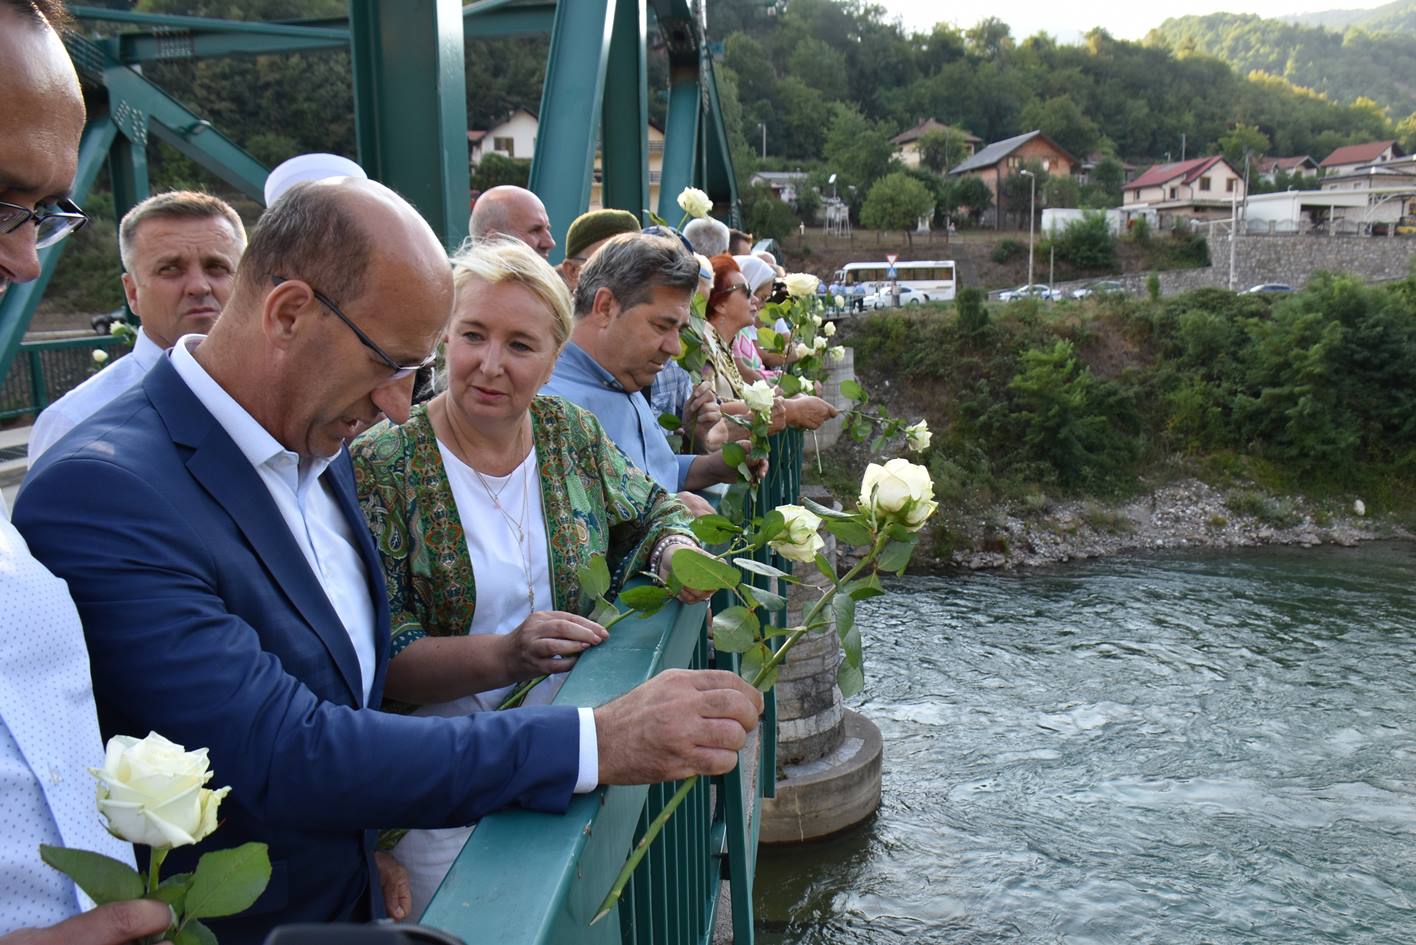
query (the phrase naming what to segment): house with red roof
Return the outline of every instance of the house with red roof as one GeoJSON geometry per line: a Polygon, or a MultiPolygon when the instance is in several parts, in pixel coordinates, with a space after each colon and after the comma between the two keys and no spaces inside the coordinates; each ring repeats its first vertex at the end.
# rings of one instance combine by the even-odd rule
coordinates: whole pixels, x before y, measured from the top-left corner
{"type": "Polygon", "coordinates": [[[1283,172],[1290,178],[1312,178],[1318,176],[1318,165],[1308,154],[1299,156],[1279,157],[1266,156],[1256,160],[1255,167],[1260,178],[1271,183],[1275,180],[1279,172],[1283,172]]]}
{"type": "Polygon", "coordinates": [[[1338,148],[1326,157],[1319,165],[1328,175],[1333,175],[1351,173],[1371,165],[1386,163],[1404,156],[1404,152],[1394,140],[1384,140],[1351,145],[1338,148]]]}
{"type": "Polygon", "coordinates": [[[1169,221],[1196,219],[1211,220],[1226,217],[1231,213],[1233,202],[1245,200],[1244,176],[1220,155],[1154,165],[1125,185],[1123,192],[1125,203],[1121,209],[1125,214],[1155,213],[1163,226],[1169,221]]]}

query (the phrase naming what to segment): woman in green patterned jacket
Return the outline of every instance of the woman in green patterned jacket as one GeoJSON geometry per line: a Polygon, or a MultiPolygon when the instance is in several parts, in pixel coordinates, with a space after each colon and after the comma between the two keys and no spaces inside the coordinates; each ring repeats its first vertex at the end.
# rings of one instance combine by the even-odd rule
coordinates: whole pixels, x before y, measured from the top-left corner
{"type": "MultiPolygon", "coordinates": [[[[592,414],[559,398],[537,396],[571,330],[571,298],[557,273],[519,240],[499,240],[466,247],[453,257],[455,302],[445,342],[449,388],[414,411],[403,426],[382,422],[356,441],[352,449],[360,500],[382,558],[392,617],[391,655],[385,699],[414,714],[455,715],[496,708],[515,685],[539,675],[553,674],[529,693],[526,704],[548,703],[580,653],[609,634],[586,616],[594,604],[578,583],[577,572],[594,555],[605,556],[613,578],[612,596],[627,578],[644,569],[666,576],[673,553],[695,545],[684,506],[625,459],[592,414]]],[[[400,840],[394,854],[409,870],[413,895],[411,916],[419,915],[466,839],[469,829],[411,831],[400,840]]]]}

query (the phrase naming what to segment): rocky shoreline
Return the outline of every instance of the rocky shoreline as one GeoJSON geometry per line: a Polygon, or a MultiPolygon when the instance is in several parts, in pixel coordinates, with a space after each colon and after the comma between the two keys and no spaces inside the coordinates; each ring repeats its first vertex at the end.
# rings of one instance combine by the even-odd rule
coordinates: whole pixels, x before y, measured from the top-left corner
{"type": "Polygon", "coordinates": [[[1416,538],[1402,526],[1367,517],[1359,501],[1340,515],[1313,507],[1301,499],[1269,496],[1245,490],[1224,491],[1193,478],[1162,485],[1147,496],[1114,505],[1091,500],[1069,501],[1038,509],[1025,517],[1000,510],[971,522],[969,547],[957,549],[946,558],[917,555],[916,564],[922,570],[970,569],[1009,569],[1051,564],[1138,551],[1247,547],[1276,544],[1309,546],[1332,544],[1351,546],[1367,540],[1416,538]]]}

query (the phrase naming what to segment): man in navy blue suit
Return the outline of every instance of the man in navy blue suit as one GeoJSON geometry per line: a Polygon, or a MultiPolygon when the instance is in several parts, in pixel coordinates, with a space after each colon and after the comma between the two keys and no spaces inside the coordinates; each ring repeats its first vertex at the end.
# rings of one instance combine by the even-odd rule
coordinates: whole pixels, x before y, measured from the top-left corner
{"type": "Polygon", "coordinates": [[[408,415],[414,370],[428,362],[452,306],[452,273],[436,236],[411,206],[380,184],[343,178],[297,185],[271,206],[252,236],[224,314],[207,337],[188,335],[135,387],[65,436],[34,467],[16,505],[15,522],[41,561],[67,581],[84,624],[103,734],[158,732],[189,747],[208,746],[217,781],[233,788],[221,811],[227,822],[208,843],[173,852],[169,872],[189,867],[203,849],[259,840],[269,843],[274,871],[269,887],[250,913],[212,925],[225,945],[257,942],[277,923],[377,918],[384,908],[371,869],[372,828],[461,826],[506,805],[561,812],[574,794],[602,783],[645,783],[730,770],[761,709],[761,697],[732,673],[669,671],[600,708],[546,707],[457,718],[408,717],[378,712],[388,659],[388,611],[376,549],[357,508],[346,442],[385,415],[402,422],[408,415]]]}

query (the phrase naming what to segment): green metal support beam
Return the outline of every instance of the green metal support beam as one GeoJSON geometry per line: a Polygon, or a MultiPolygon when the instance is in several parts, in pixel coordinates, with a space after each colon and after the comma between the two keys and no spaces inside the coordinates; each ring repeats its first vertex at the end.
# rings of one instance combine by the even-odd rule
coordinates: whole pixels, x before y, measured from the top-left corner
{"type": "Polygon", "coordinates": [[[669,101],[664,131],[665,139],[660,188],[658,213],[665,219],[675,223],[682,215],[675,201],[683,188],[694,185],[700,112],[699,103],[700,89],[698,72],[680,67],[671,70],[669,101]]]}
{"type": "Polygon", "coordinates": [[[72,5],[68,8],[74,17],[81,20],[117,22],[167,29],[184,29],[196,31],[305,39],[322,39],[347,43],[349,39],[347,30],[338,27],[259,21],[231,20],[203,17],[166,14],[151,14],[83,5],[72,5]]]}
{"type": "Polygon", "coordinates": [[[704,142],[703,188],[718,207],[728,207],[728,224],[739,227],[742,223],[734,168],[726,127],[724,123],[711,57],[704,56],[703,65],[707,95],[707,105],[701,117],[704,142]]]}
{"type": "Polygon", "coordinates": [[[649,208],[650,191],[648,173],[648,114],[646,48],[647,13],[643,0],[620,0],[615,9],[601,114],[602,168],[602,206],[631,211],[643,221],[644,211],[649,208]]]}
{"type": "MultiPolygon", "coordinates": [[[[41,272],[35,281],[10,286],[0,297],[0,378],[7,376],[11,363],[38,304],[54,272],[67,240],[39,252],[41,272]]],[[[71,194],[80,205],[103,167],[110,149],[118,133],[117,125],[104,114],[90,117],[81,140],[77,172],[71,194]]]]}
{"type": "MultiPolygon", "coordinates": [[[[529,187],[543,200],[554,233],[563,235],[571,222],[588,206],[596,137],[596,120],[601,112],[616,0],[578,0],[558,4],[539,115],[539,126],[529,187]]],[[[556,260],[563,257],[563,247],[558,245],[553,252],[556,260]]],[[[628,4],[639,0],[619,0],[628,4]]]]}
{"type": "Polygon", "coordinates": [[[350,21],[352,26],[356,131],[361,166],[374,178],[397,190],[416,207],[451,250],[466,237],[469,201],[464,39],[462,9],[456,0],[350,0],[350,21]]]}
{"type": "Polygon", "coordinates": [[[701,77],[702,38],[698,23],[685,0],[651,0],[669,61],[670,76],[669,100],[666,121],[658,213],[667,220],[677,221],[682,215],[677,206],[677,197],[684,187],[697,185],[700,147],[701,77]]]}

